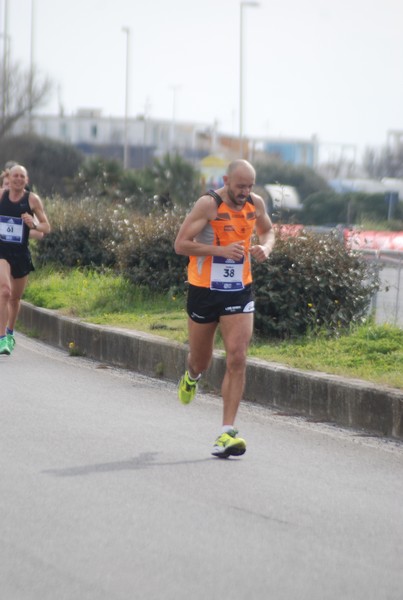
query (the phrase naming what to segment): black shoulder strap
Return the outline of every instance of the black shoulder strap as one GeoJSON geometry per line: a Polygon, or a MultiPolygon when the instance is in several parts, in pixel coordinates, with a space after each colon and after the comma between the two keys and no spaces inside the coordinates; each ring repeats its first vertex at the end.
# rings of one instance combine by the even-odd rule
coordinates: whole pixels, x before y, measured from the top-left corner
{"type": "Polygon", "coordinates": [[[27,190],[21,200],[21,205],[24,209],[25,207],[26,212],[32,213],[32,211],[29,204],[29,199],[30,191],[27,190]]]}
{"type": "Polygon", "coordinates": [[[217,205],[217,209],[220,206],[223,201],[221,197],[213,190],[208,190],[207,195],[209,195],[215,199],[217,205]]]}

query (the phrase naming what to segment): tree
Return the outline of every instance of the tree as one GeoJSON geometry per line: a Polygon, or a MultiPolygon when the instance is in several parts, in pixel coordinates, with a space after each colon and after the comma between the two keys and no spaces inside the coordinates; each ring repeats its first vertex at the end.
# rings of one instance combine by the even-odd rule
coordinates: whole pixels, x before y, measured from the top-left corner
{"type": "Polygon", "coordinates": [[[152,166],[138,171],[125,171],[121,181],[122,192],[133,199],[133,205],[141,212],[149,213],[151,209],[164,212],[171,209],[175,206],[187,208],[197,200],[201,193],[200,174],[192,165],[180,156],[167,154],[160,159],[156,159],[152,166]]]}
{"type": "Polygon", "coordinates": [[[86,197],[92,196],[98,198],[103,197],[109,199],[114,199],[119,197],[122,178],[124,174],[123,168],[119,161],[112,159],[106,159],[99,157],[90,157],[83,161],[80,169],[72,182],[71,188],[74,193],[86,197]]]}
{"type": "MultiPolygon", "coordinates": [[[[341,194],[334,192],[318,192],[305,199],[301,215],[301,223],[308,225],[332,225],[336,224],[357,225],[363,225],[367,222],[372,222],[385,228],[388,212],[388,206],[384,194],[370,194],[362,192],[352,192],[341,194]]],[[[402,202],[395,207],[395,218],[400,220],[402,213],[402,202]]],[[[394,226],[398,228],[398,220],[394,226]]]]}
{"type": "Polygon", "coordinates": [[[35,135],[26,134],[21,136],[7,137],[6,142],[0,143],[0,167],[4,167],[6,162],[13,161],[23,165],[27,168],[31,183],[40,195],[51,195],[55,193],[64,194],[68,191],[67,184],[76,174],[83,160],[82,154],[74,146],[35,135]]]}
{"type": "Polygon", "coordinates": [[[380,151],[376,151],[372,148],[367,148],[364,155],[363,161],[363,165],[367,173],[370,177],[379,178],[386,177],[399,178],[403,177],[403,146],[400,145],[393,150],[387,146],[383,147],[380,151]]]}
{"type": "Polygon", "coordinates": [[[10,132],[12,128],[20,119],[46,103],[53,87],[49,78],[40,76],[38,71],[34,69],[30,70],[23,70],[18,63],[13,63],[4,71],[0,73],[0,90],[2,102],[0,124],[0,141],[10,132]]]}
{"type": "Polygon", "coordinates": [[[165,203],[179,205],[186,208],[193,204],[200,195],[201,191],[200,180],[200,173],[188,162],[178,155],[167,154],[160,160],[155,160],[153,166],[145,169],[144,174],[146,179],[153,184],[154,192],[159,198],[161,203],[165,203]]]}
{"type": "Polygon", "coordinates": [[[106,160],[100,157],[96,157],[85,161],[77,175],[71,183],[71,192],[80,196],[106,199],[107,201],[122,200],[134,210],[143,214],[156,213],[161,212],[165,213],[174,207],[187,208],[198,199],[201,193],[200,174],[191,164],[178,155],[166,155],[160,159],[156,159],[152,166],[139,170],[130,169],[124,170],[119,162],[114,160],[106,160]]]}
{"type": "Polygon", "coordinates": [[[295,187],[302,201],[310,195],[316,192],[325,192],[330,190],[326,181],[311,168],[304,166],[297,166],[277,161],[273,161],[266,164],[256,164],[256,180],[257,184],[262,185],[279,182],[278,183],[295,187]]]}
{"type": "Polygon", "coordinates": [[[343,223],[347,223],[348,217],[348,203],[345,195],[341,195],[334,192],[316,192],[307,197],[304,202],[301,214],[301,223],[308,225],[331,225],[343,223]]]}

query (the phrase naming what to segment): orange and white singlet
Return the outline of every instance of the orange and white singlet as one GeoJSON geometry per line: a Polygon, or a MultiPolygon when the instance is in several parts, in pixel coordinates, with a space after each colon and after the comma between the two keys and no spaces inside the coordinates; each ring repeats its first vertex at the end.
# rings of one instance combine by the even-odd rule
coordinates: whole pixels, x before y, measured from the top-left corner
{"type": "Polygon", "coordinates": [[[206,193],[216,199],[217,207],[217,215],[215,219],[209,222],[203,230],[196,236],[195,240],[200,243],[218,246],[225,246],[235,242],[244,242],[245,253],[243,258],[238,261],[215,256],[190,256],[188,268],[188,282],[195,286],[203,287],[218,291],[227,291],[231,292],[241,290],[252,281],[251,264],[249,250],[256,220],[256,210],[250,195],[241,210],[232,210],[213,190],[206,193]]]}

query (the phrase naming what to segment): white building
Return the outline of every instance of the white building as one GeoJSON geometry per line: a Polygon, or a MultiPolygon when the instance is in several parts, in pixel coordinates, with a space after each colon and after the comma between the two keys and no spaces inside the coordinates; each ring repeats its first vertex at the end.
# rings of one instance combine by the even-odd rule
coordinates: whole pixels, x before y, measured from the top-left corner
{"type": "MultiPolygon", "coordinates": [[[[140,116],[128,119],[127,124],[124,117],[104,116],[100,109],[79,109],[76,114],[68,115],[62,113],[58,115],[33,115],[29,123],[28,117],[19,120],[14,126],[12,133],[17,136],[31,130],[37,135],[73,145],[88,155],[98,155],[123,161],[126,131],[130,167],[143,167],[151,163],[153,158],[162,156],[169,152],[177,153],[198,165],[201,159],[209,155],[218,156],[225,160],[231,160],[239,156],[239,137],[217,132],[217,124],[176,122],[175,120],[163,120],[140,116]]],[[[258,139],[248,139],[244,138],[244,155],[253,161],[259,146],[268,157],[273,155],[270,144],[275,144],[275,155],[287,162],[298,165],[316,166],[317,139],[304,140],[290,139],[284,140],[258,139]],[[302,146],[309,149],[309,156],[301,151],[302,146]]]]}
{"type": "MultiPolygon", "coordinates": [[[[117,158],[117,154],[123,155],[123,149],[125,142],[126,120],[122,117],[104,117],[100,109],[81,109],[74,115],[33,115],[32,120],[31,130],[38,135],[74,145],[86,153],[92,154],[99,150],[104,149],[103,155],[108,155],[108,148],[112,157],[117,158]]],[[[147,148],[147,153],[150,158],[163,155],[168,152],[177,152],[190,158],[204,156],[210,153],[214,137],[210,125],[199,123],[177,123],[167,120],[159,120],[140,117],[127,119],[127,138],[130,151],[130,166],[145,166],[136,163],[143,150],[147,148]]],[[[13,128],[13,135],[19,135],[29,130],[27,119],[20,119],[13,128]]]]}

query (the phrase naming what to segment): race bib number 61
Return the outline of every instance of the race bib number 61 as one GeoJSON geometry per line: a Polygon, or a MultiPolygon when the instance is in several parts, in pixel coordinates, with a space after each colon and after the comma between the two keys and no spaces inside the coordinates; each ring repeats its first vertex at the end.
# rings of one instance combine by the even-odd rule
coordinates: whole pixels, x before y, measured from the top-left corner
{"type": "Polygon", "coordinates": [[[0,216],[0,240],[4,242],[18,243],[21,244],[23,239],[23,223],[22,218],[5,216],[0,216]]]}

